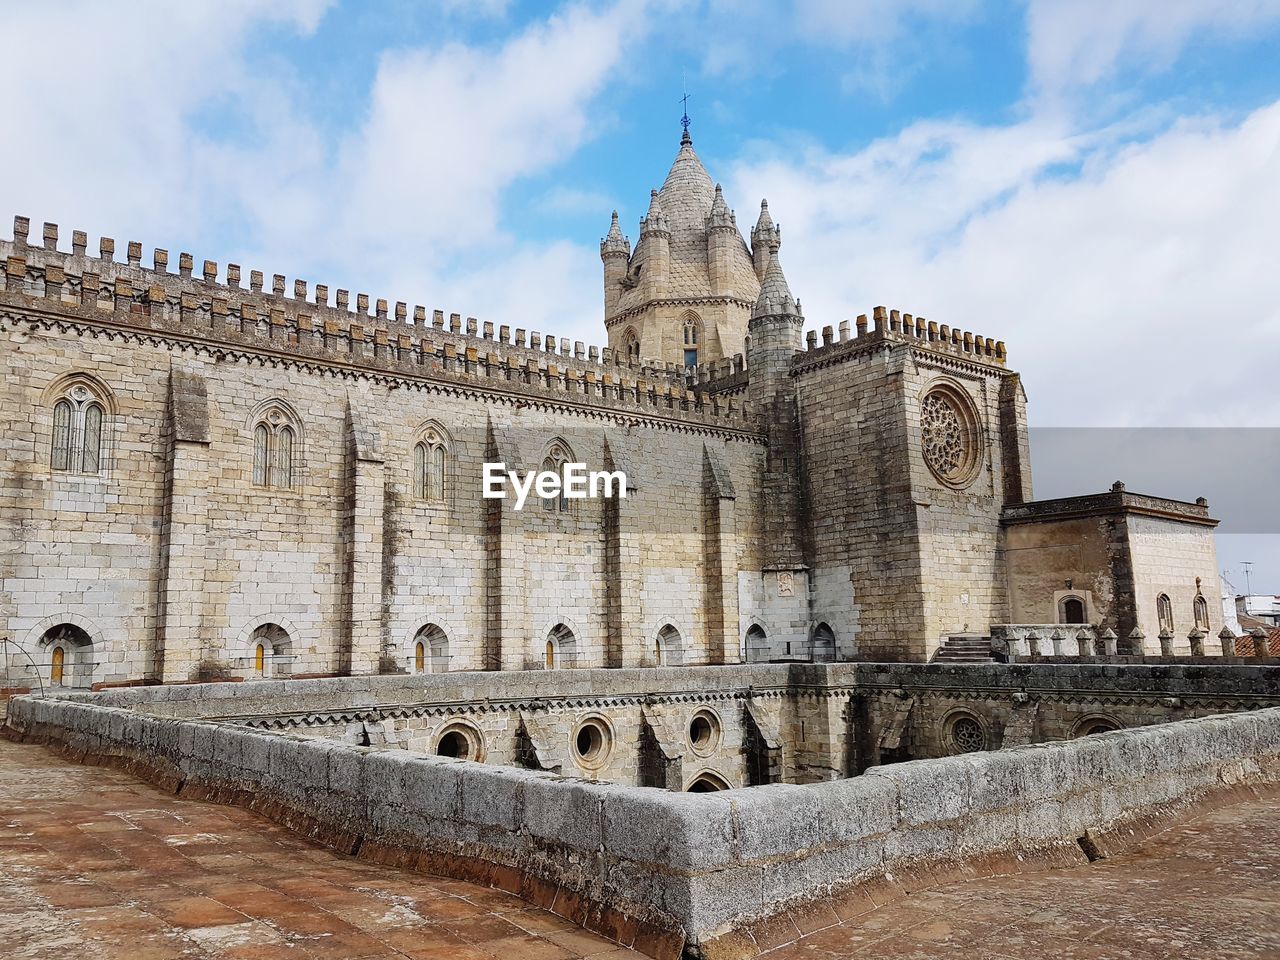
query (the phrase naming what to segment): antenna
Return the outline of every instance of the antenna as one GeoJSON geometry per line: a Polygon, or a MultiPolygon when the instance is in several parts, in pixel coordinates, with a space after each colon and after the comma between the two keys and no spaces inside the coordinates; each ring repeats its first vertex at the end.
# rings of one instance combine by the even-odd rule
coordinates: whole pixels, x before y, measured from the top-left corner
{"type": "Polygon", "coordinates": [[[1241,566],[1243,567],[1246,580],[1246,595],[1250,596],[1252,595],[1251,584],[1250,569],[1254,562],[1250,561],[1241,561],[1241,566]]]}

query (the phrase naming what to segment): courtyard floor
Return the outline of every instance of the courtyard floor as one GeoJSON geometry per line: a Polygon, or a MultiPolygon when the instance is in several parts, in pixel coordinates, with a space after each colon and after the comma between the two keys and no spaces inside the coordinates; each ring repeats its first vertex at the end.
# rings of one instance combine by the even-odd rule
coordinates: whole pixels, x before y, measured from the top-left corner
{"type": "MultiPolygon", "coordinates": [[[[0,741],[0,955],[12,958],[167,960],[171,958],[413,958],[449,960],[558,960],[639,956],[501,892],[370,864],[314,846],[246,810],[176,799],[117,771],[72,764],[41,748],[0,741]]],[[[1271,798],[1208,811],[1125,856],[1071,869],[948,885],[883,906],[845,924],[807,933],[778,930],[780,940],[795,940],[766,954],[771,960],[824,960],[843,957],[925,960],[1159,958],[1280,958],[1280,802],[1271,798]]]]}

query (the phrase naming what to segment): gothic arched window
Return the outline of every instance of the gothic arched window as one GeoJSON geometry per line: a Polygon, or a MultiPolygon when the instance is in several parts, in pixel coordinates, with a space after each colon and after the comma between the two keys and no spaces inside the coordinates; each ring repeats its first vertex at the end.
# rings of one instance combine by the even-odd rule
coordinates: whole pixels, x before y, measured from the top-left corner
{"type": "Polygon", "coordinates": [[[683,339],[684,363],[685,367],[697,366],[701,336],[701,322],[695,314],[685,314],[683,326],[683,339]]]}
{"type": "MultiPolygon", "coordinates": [[[[565,463],[573,462],[573,458],[567,447],[559,441],[552,443],[541,465],[541,470],[553,472],[563,476],[563,467],[565,463]]],[[[559,497],[548,498],[543,500],[543,509],[548,512],[558,512],[567,513],[570,509],[570,502],[562,485],[559,497]]]]}
{"type": "Polygon", "coordinates": [[[1167,594],[1160,594],[1157,598],[1157,611],[1159,626],[1161,630],[1167,630],[1172,631],[1174,628],[1173,610],[1171,601],[1167,594]]]}
{"type": "Polygon", "coordinates": [[[265,488],[287,490],[295,486],[299,431],[290,414],[280,406],[268,406],[255,423],[253,429],[253,485],[265,488]]]}
{"type": "Polygon", "coordinates": [[[414,447],[413,495],[416,499],[439,503],[444,502],[447,488],[448,448],[447,439],[441,429],[434,425],[429,425],[420,431],[418,440],[414,447]]]}
{"type": "Polygon", "coordinates": [[[1193,615],[1195,626],[1200,630],[1208,631],[1210,626],[1209,618],[1208,605],[1206,599],[1201,595],[1197,595],[1193,602],[1193,615]]]}
{"type": "Polygon", "coordinates": [[[628,328],[624,336],[623,343],[625,359],[629,362],[638,362],[640,358],[640,345],[639,338],[634,328],[628,328]]]}
{"type": "Polygon", "coordinates": [[[50,462],[52,471],[86,475],[100,474],[103,461],[103,445],[105,421],[104,403],[101,397],[84,382],[73,382],[60,396],[53,406],[53,426],[50,462]]]}

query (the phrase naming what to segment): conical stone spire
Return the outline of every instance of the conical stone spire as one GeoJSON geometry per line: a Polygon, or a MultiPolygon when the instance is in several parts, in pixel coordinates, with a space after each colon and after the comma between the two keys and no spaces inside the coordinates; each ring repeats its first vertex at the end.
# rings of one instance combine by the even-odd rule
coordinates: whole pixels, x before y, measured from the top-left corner
{"type": "Polygon", "coordinates": [[[756,225],[751,232],[751,240],[753,248],[762,247],[775,252],[780,245],[780,229],[775,224],[769,212],[767,199],[761,201],[761,211],[756,225]]]}
{"type": "Polygon", "coordinates": [[[721,186],[717,183],[715,190],[711,211],[707,219],[707,225],[709,229],[722,228],[726,227],[731,228],[735,226],[733,216],[724,199],[721,186]]]}
{"type": "Polygon", "coordinates": [[[767,199],[762,199],[760,214],[755,229],[756,231],[773,230],[774,224],[769,211],[767,199]]]}
{"type": "Polygon", "coordinates": [[[642,221],[642,235],[655,232],[669,233],[670,229],[661,204],[658,191],[652,189],[650,203],[646,217],[642,221]]]}
{"type": "Polygon", "coordinates": [[[630,242],[621,234],[618,212],[613,210],[610,228],[605,238],[601,241],[600,250],[602,256],[611,255],[630,256],[630,242]]]}
{"type": "Polygon", "coordinates": [[[752,312],[752,319],[767,317],[782,316],[801,317],[798,302],[793,298],[780,264],[779,258],[775,255],[771,259],[757,299],[752,312]]]}

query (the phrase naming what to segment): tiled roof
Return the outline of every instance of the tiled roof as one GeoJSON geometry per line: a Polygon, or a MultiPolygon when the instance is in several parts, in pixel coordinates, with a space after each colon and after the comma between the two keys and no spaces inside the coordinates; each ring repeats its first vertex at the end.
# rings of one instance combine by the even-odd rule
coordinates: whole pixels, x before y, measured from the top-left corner
{"type": "Polygon", "coordinates": [[[1264,621],[1247,615],[1241,615],[1238,619],[1246,633],[1237,639],[1235,645],[1236,656],[1247,657],[1255,655],[1254,638],[1247,632],[1259,628],[1266,632],[1268,639],[1268,651],[1272,657],[1280,657],[1280,627],[1275,627],[1264,621]]]}

